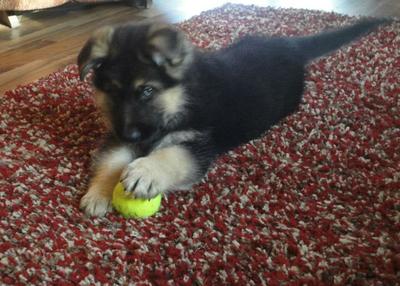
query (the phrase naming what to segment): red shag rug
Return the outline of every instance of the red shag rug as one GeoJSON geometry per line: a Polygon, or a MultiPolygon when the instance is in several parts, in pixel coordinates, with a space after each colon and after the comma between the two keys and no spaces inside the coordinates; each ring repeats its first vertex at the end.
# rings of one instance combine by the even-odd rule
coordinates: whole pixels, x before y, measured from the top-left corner
{"type": "MultiPolygon", "coordinates": [[[[79,81],[76,66],[70,66],[34,83],[7,92],[0,102],[0,284],[13,285],[326,285],[399,285],[400,270],[400,26],[398,22],[385,27],[347,48],[311,64],[308,69],[307,88],[301,110],[282,122],[261,138],[240,147],[219,159],[201,184],[197,185],[192,192],[170,195],[163,200],[162,209],[156,216],[145,220],[127,220],[115,213],[96,219],[84,217],[78,208],[80,198],[87,188],[90,158],[104,131],[92,99],[92,90],[88,84],[79,81]]],[[[221,8],[201,14],[179,25],[199,47],[218,50],[244,34],[262,33],[268,35],[296,35],[313,33],[326,28],[348,24],[356,19],[336,14],[303,10],[262,8],[238,5],[226,5],[221,8]]]]}

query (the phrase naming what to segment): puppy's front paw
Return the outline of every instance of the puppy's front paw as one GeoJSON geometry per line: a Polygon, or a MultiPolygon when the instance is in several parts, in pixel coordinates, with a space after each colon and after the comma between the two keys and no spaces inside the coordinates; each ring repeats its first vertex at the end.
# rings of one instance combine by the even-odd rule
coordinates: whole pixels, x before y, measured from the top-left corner
{"type": "Polygon", "coordinates": [[[136,160],[130,164],[128,166],[125,170],[122,175],[122,182],[124,186],[127,193],[131,193],[133,197],[138,198],[143,198],[148,199],[152,198],[161,193],[166,192],[170,185],[170,178],[168,178],[168,174],[166,174],[155,160],[149,157],[144,157],[136,160]]]}
{"type": "Polygon", "coordinates": [[[88,192],[83,196],[80,202],[80,209],[84,211],[86,215],[91,216],[98,216],[100,217],[105,215],[112,208],[111,205],[111,199],[105,196],[100,192],[94,188],[90,188],[88,192]]]}

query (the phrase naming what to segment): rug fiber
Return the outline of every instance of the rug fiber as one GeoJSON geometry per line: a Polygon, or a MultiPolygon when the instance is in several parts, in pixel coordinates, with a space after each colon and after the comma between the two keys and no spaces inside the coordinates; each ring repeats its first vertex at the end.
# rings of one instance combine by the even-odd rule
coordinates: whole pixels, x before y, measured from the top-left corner
{"type": "MultiPolygon", "coordinates": [[[[192,192],[172,194],[164,198],[160,212],[154,217],[144,220],[125,219],[113,212],[102,218],[85,218],[78,208],[80,199],[87,188],[91,155],[105,132],[93,102],[91,85],[79,81],[76,66],[70,66],[43,79],[8,92],[0,100],[0,285],[307,285],[400,285],[400,24],[395,21],[348,47],[309,65],[304,99],[299,111],[276,126],[262,137],[239,147],[218,159],[202,182],[192,192]]],[[[229,4],[202,14],[178,25],[197,46],[206,49],[218,49],[247,34],[284,35],[302,35],[352,23],[357,19],[332,13],[291,9],[277,9],[229,4]]]]}

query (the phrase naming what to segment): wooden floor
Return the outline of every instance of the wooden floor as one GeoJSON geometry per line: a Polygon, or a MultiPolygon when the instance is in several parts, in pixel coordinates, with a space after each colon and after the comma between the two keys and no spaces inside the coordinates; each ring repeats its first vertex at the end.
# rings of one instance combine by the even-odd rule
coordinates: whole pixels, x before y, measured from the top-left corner
{"type": "MultiPolygon", "coordinates": [[[[165,18],[173,22],[177,22],[188,18],[201,12],[221,5],[228,1],[218,0],[203,0],[199,1],[187,0],[154,0],[152,9],[145,10],[139,10],[122,3],[113,3],[97,5],[85,5],[79,4],[69,5],[42,11],[23,13],[20,28],[10,29],[0,25],[0,96],[7,90],[15,88],[19,85],[33,81],[67,65],[75,62],[78,51],[94,29],[105,24],[121,22],[132,20],[165,18]]],[[[400,17],[400,0],[326,0],[322,1],[310,0],[232,0],[228,2],[260,5],[261,6],[288,7],[314,9],[337,12],[352,15],[387,16],[395,16],[400,17]]]]}

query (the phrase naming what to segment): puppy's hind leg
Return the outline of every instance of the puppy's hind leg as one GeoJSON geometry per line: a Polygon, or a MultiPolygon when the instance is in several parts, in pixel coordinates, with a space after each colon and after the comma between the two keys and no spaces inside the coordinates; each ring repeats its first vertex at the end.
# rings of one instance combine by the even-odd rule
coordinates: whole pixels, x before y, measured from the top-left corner
{"type": "Polygon", "coordinates": [[[118,146],[107,149],[101,152],[98,157],[94,167],[94,175],[91,180],[89,188],[86,194],[81,198],[80,207],[88,216],[104,216],[111,207],[112,193],[115,186],[120,179],[121,173],[134,158],[132,150],[125,146],[118,146]]]}

